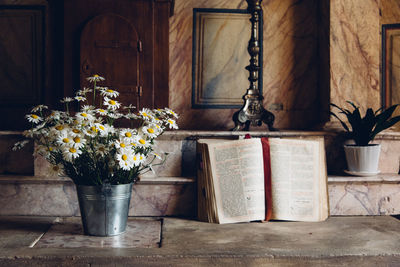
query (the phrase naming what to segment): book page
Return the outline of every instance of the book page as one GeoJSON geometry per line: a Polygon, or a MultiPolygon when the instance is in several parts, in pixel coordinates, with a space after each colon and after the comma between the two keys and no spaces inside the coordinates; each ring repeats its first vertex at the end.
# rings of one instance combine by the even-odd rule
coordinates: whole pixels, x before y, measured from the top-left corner
{"type": "Polygon", "coordinates": [[[321,179],[327,179],[321,176],[321,168],[326,167],[321,161],[321,141],[323,145],[323,140],[307,140],[270,138],[271,167],[272,201],[272,219],[287,220],[312,221],[317,221],[321,220],[320,193],[321,179]]]}
{"type": "Polygon", "coordinates": [[[218,218],[219,223],[225,223],[258,220],[263,220],[265,216],[264,176],[263,169],[262,147],[260,139],[254,139],[238,140],[227,142],[209,142],[208,144],[210,161],[213,183],[215,190],[215,196],[218,218]]]}

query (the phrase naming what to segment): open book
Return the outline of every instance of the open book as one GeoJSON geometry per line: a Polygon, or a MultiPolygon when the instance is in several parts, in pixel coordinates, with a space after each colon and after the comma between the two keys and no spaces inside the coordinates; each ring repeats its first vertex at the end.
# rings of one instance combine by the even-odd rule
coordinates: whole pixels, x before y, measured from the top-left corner
{"type": "Polygon", "coordinates": [[[271,219],[301,221],[323,221],[329,216],[326,165],[323,137],[307,139],[289,138],[256,138],[240,140],[210,139],[200,139],[197,143],[198,163],[198,219],[204,221],[218,223],[230,223],[271,219]]]}

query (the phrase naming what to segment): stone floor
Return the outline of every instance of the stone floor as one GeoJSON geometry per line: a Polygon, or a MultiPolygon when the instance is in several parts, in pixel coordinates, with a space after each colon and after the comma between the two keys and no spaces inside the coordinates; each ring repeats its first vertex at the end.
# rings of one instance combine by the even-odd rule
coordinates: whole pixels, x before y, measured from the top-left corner
{"type": "Polygon", "coordinates": [[[221,225],[205,223],[192,220],[173,218],[146,218],[130,217],[127,230],[123,235],[111,237],[90,237],[82,235],[79,217],[60,218],[56,217],[38,217],[30,216],[8,217],[2,216],[0,220],[0,266],[210,266],[344,266],[400,266],[400,220],[390,216],[364,217],[331,217],[325,222],[314,223],[277,221],[265,223],[246,223],[221,225]]]}

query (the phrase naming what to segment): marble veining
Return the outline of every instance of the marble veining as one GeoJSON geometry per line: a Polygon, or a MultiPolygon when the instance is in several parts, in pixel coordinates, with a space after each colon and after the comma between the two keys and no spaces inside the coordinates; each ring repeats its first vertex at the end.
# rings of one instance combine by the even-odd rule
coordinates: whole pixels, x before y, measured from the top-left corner
{"type": "MultiPolygon", "coordinates": [[[[318,79],[317,38],[318,34],[317,23],[318,1],[314,0],[303,1],[287,0],[262,1],[264,13],[264,75],[263,90],[265,99],[264,106],[268,109],[271,104],[278,103],[283,104],[283,110],[274,111],[276,118],[276,126],[280,128],[303,129],[319,122],[318,101],[318,79]]],[[[170,19],[170,42],[169,46],[170,56],[170,106],[181,115],[179,121],[181,128],[194,130],[201,129],[229,129],[233,127],[232,116],[236,109],[191,109],[191,103],[192,81],[191,77],[192,65],[192,30],[193,8],[234,8],[247,9],[247,4],[244,0],[218,1],[211,0],[195,1],[176,0],[175,5],[175,14],[170,19]]],[[[247,87],[242,90],[245,93],[247,87]]]]}
{"type": "Polygon", "coordinates": [[[375,109],[380,108],[380,94],[379,71],[380,49],[380,25],[379,21],[380,17],[378,0],[353,1],[341,0],[331,1],[330,10],[330,74],[331,72],[330,94],[331,102],[343,106],[346,100],[350,100],[363,107],[371,107],[375,109]]]}

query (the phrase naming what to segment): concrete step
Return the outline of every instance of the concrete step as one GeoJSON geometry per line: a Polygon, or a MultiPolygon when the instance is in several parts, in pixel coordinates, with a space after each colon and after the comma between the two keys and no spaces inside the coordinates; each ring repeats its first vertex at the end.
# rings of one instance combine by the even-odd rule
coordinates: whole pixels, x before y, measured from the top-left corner
{"type": "Polygon", "coordinates": [[[398,266],[400,262],[400,221],[390,216],[332,217],[323,222],[312,223],[275,221],[266,223],[246,223],[222,225],[199,222],[191,220],[171,218],[129,218],[127,234],[108,238],[83,236],[81,230],[76,230],[79,226],[79,218],[15,217],[0,217],[0,266],[209,266],[375,266],[398,266]]]}
{"type": "MultiPolygon", "coordinates": [[[[60,178],[25,176],[0,176],[0,215],[29,215],[52,216],[79,216],[79,209],[75,187],[70,178],[60,178]]],[[[389,215],[400,214],[400,176],[395,174],[381,174],[372,177],[328,176],[328,187],[330,210],[330,214],[347,216],[358,215],[389,215]]],[[[130,212],[130,216],[174,216],[195,217],[197,195],[195,178],[179,177],[143,177],[133,188],[130,212]]]]}

